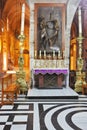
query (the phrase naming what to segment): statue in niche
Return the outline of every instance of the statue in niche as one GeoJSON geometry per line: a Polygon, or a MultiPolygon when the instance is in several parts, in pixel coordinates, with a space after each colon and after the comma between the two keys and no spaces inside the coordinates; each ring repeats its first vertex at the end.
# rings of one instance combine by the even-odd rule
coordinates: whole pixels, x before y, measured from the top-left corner
{"type": "Polygon", "coordinates": [[[40,47],[44,49],[45,50],[46,50],[48,46],[48,49],[50,47],[51,48],[54,44],[58,43],[58,35],[59,27],[58,20],[56,19],[52,19],[51,17],[51,13],[50,15],[50,19],[47,21],[46,22],[44,16],[40,16],[39,18],[39,22],[40,34],[40,47]]]}

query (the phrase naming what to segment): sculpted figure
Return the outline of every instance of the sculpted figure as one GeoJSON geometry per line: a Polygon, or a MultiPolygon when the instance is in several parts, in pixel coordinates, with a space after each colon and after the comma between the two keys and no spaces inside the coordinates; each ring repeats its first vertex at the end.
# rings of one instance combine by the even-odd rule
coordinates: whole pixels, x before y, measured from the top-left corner
{"type": "Polygon", "coordinates": [[[59,27],[58,20],[54,19],[55,20],[51,20],[45,21],[45,19],[42,15],[39,19],[39,23],[40,33],[39,32],[40,37],[40,41],[41,47],[43,47],[46,51],[46,47],[48,46],[51,47],[58,42],[58,35],[59,27]]]}

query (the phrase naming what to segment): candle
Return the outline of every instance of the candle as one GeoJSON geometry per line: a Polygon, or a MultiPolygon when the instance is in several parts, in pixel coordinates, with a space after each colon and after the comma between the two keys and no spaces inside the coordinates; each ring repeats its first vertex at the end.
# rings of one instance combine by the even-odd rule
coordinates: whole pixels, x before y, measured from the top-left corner
{"type": "Polygon", "coordinates": [[[21,20],[21,35],[23,35],[24,31],[24,25],[25,13],[25,4],[22,5],[22,9],[21,20]]]}
{"type": "Polygon", "coordinates": [[[78,16],[79,28],[79,35],[83,34],[82,33],[82,26],[81,13],[81,7],[79,5],[78,12],[78,16]]]}
{"type": "Polygon", "coordinates": [[[44,50],[44,58],[46,58],[46,50],[44,50]]]}
{"type": "Polygon", "coordinates": [[[20,54],[23,54],[23,48],[20,48],[20,54]]]}
{"type": "Polygon", "coordinates": [[[66,57],[65,56],[65,51],[63,50],[62,54],[62,58],[66,57]]]}
{"type": "Polygon", "coordinates": [[[35,49],[35,59],[37,56],[37,51],[35,49]]]}
{"type": "Polygon", "coordinates": [[[60,54],[60,49],[58,52],[58,57],[62,56],[60,54]]]}
{"type": "Polygon", "coordinates": [[[55,51],[53,51],[53,57],[55,57],[55,51]]]}
{"type": "Polygon", "coordinates": [[[41,59],[41,49],[39,52],[39,56],[41,59]]]}
{"type": "Polygon", "coordinates": [[[9,21],[7,17],[7,32],[9,29],[9,21]]]}

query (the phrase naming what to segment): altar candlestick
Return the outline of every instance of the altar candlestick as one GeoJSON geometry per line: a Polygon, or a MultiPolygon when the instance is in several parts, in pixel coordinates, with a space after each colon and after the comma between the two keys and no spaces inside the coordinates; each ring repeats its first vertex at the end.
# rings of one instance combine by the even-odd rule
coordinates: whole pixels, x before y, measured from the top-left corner
{"type": "Polygon", "coordinates": [[[79,28],[79,35],[83,34],[82,33],[82,25],[81,12],[81,7],[79,5],[78,12],[78,16],[79,28]]]}
{"type": "Polygon", "coordinates": [[[21,35],[25,34],[24,33],[24,25],[25,13],[25,4],[22,5],[22,9],[21,20],[21,35]]]}

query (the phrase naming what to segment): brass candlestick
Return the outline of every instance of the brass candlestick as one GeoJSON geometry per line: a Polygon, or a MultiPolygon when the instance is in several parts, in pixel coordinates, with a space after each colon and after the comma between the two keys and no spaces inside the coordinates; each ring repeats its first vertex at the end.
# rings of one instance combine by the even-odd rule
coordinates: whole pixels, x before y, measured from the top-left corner
{"type": "Polygon", "coordinates": [[[25,93],[27,90],[27,85],[25,77],[26,75],[25,71],[23,70],[24,64],[23,50],[23,46],[25,38],[25,36],[23,35],[19,35],[19,37],[18,37],[20,41],[21,45],[20,46],[20,53],[18,61],[19,70],[16,72],[16,83],[18,87],[19,85],[19,89],[21,93],[25,93]]]}
{"type": "Polygon", "coordinates": [[[84,38],[83,38],[81,34],[80,34],[78,38],[77,39],[79,46],[79,55],[77,61],[77,68],[76,77],[75,90],[77,92],[82,92],[82,84],[84,83],[85,85],[85,79],[83,83],[83,78],[84,72],[82,72],[83,67],[83,63],[82,52],[82,42],[84,38]]]}
{"type": "Polygon", "coordinates": [[[78,11],[78,15],[79,29],[79,37],[77,39],[79,46],[79,55],[77,61],[77,68],[76,77],[75,90],[77,92],[82,92],[82,84],[85,84],[86,83],[84,79],[86,78],[83,78],[85,74],[83,73],[85,72],[82,72],[83,67],[83,63],[82,52],[82,47],[83,39],[84,39],[82,35],[82,25],[81,12],[81,8],[79,5],[78,11]]]}

